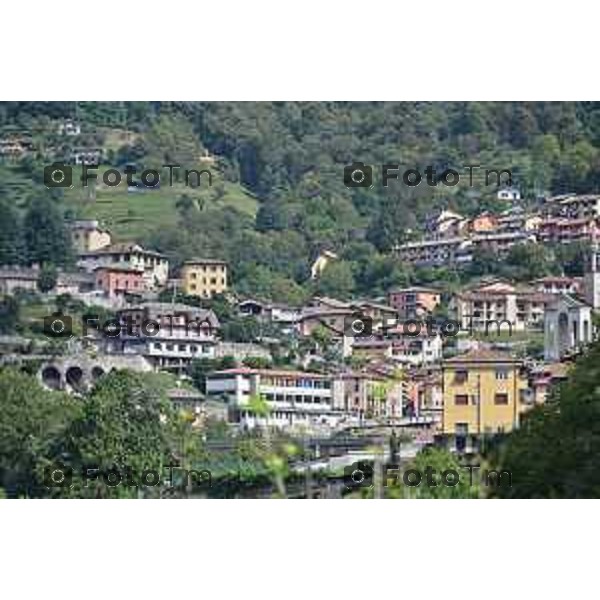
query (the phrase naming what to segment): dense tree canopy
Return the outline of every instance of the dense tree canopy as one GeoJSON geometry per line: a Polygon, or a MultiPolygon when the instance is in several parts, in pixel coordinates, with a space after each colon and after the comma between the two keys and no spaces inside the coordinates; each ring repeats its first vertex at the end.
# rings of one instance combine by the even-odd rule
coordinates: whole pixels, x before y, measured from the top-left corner
{"type": "Polygon", "coordinates": [[[509,435],[507,443],[499,448],[493,459],[500,467],[512,473],[512,487],[497,487],[496,494],[502,497],[521,498],[597,498],[600,494],[600,344],[596,342],[576,365],[569,378],[546,404],[535,408],[525,416],[520,428],[509,435]]]}
{"type": "MultiPolygon", "coordinates": [[[[206,151],[217,158],[220,183],[199,196],[183,194],[176,201],[177,222],[169,224],[149,218],[140,241],[168,254],[175,268],[189,257],[204,256],[226,259],[232,267],[232,280],[240,293],[296,303],[319,288],[353,296],[382,291],[399,283],[424,283],[419,272],[386,261],[393,246],[415,236],[434,208],[448,208],[472,215],[484,209],[506,208],[496,197],[496,186],[484,186],[483,169],[509,169],[529,204],[541,193],[596,192],[600,189],[600,111],[596,102],[504,102],[326,102],[218,103],[196,102],[85,102],[31,103],[9,102],[0,105],[0,129],[41,131],[56,119],[75,118],[84,124],[86,142],[107,144],[112,163],[146,165],[172,161],[197,166],[198,157],[206,151]],[[481,165],[470,183],[467,177],[454,187],[424,183],[412,188],[391,180],[388,188],[382,185],[381,164],[398,162],[400,170],[433,168],[438,175],[449,166],[464,174],[466,165],[481,165]],[[310,280],[310,264],[323,248],[333,250],[345,260],[316,284],[310,280]],[[373,187],[347,188],[343,181],[344,166],[357,161],[373,166],[373,187]],[[259,204],[256,215],[234,204],[218,204],[226,190],[250,194],[259,204]]],[[[45,192],[41,183],[42,161],[32,156],[13,169],[0,166],[0,184],[20,213],[2,208],[7,220],[0,225],[0,262],[5,265],[19,257],[13,249],[23,242],[28,260],[44,260],[59,265],[68,261],[57,217],[61,210],[61,191],[45,192]],[[37,196],[51,196],[51,207],[37,196]],[[23,235],[14,235],[21,218],[23,235]]],[[[541,264],[539,273],[569,271],[570,261],[547,260],[533,252],[514,256],[512,271],[522,279],[532,271],[527,265],[541,264]]],[[[473,274],[498,273],[504,266],[484,255],[476,258],[473,274]]],[[[35,134],[40,149],[69,142],[35,134]]],[[[431,281],[443,279],[441,272],[436,272],[431,281]]]]}

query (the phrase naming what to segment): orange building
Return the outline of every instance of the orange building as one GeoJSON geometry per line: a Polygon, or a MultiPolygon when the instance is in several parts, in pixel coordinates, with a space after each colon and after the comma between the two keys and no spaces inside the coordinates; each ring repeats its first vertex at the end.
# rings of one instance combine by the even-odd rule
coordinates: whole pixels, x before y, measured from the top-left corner
{"type": "Polygon", "coordinates": [[[471,219],[468,226],[469,231],[474,233],[487,232],[495,231],[498,227],[498,221],[497,217],[492,214],[488,212],[484,212],[471,219]]]}

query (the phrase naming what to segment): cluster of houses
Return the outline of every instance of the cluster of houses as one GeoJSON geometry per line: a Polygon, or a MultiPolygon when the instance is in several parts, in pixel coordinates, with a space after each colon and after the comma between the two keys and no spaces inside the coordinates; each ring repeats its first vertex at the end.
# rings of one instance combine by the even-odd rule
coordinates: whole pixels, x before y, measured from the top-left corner
{"type": "Polygon", "coordinates": [[[422,239],[397,246],[394,251],[402,261],[420,266],[463,265],[471,262],[475,251],[485,248],[493,251],[503,257],[511,247],[517,244],[532,243],[561,244],[575,242],[591,242],[600,224],[600,195],[563,195],[545,198],[535,211],[527,211],[517,204],[510,209],[500,214],[484,212],[470,219],[450,210],[444,210],[434,215],[426,222],[422,239]]]}
{"type": "MultiPolygon", "coordinates": [[[[418,426],[429,432],[458,436],[506,431],[518,426],[523,413],[545,400],[552,386],[566,377],[570,361],[594,338],[593,312],[600,310],[600,252],[594,235],[586,272],[582,278],[546,277],[519,286],[505,280],[484,280],[451,294],[432,287],[412,287],[390,290],[384,298],[344,301],[326,297],[314,297],[303,306],[292,306],[249,298],[239,299],[229,292],[228,264],[216,259],[187,260],[173,277],[167,256],[134,243],[115,243],[110,232],[93,219],[70,223],[78,270],[74,272],[59,272],[53,295],[67,293],[91,306],[104,306],[114,311],[119,335],[109,335],[100,326],[85,332],[83,342],[111,364],[138,365],[144,370],[169,371],[185,378],[194,359],[233,356],[237,366],[207,373],[204,393],[175,389],[173,401],[204,416],[208,407],[218,407],[217,414],[242,427],[269,426],[292,430],[330,432],[377,423],[418,426]],[[270,336],[245,345],[221,339],[221,325],[213,311],[173,301],[176,291],[205,300],[222,293],[234,304],[240,318],[251,317],[265,325],[270,336]],[[272,369],[270,345],[284,342],[296,350],[293,368],[272,369]],[[543,341],[543,356],[535,358],[523,345],[532,339],[543,341]],[[256,410],[255,399],[261,397],[271,410],[256,410]],[[164,302],[165,290],[172,290],[173,302],[164,302]]],[[[0,293],[38,289],[39,268],[0,267],[0,293]]],[[[438,251],[444,235],[457,236],[467,226],[471,242],[486,227],[497,227],[501,218],[481,217],[463,226],[447,213],[444,219],[436,219],[438,251]]],[[[48,386],[76,390],[74,375],[61,377],[54,365],[43,366],[41,380],[48,386]]],[[[559,218],[571,219],[570,211],[582,211],[594,220],[591,198],[585,195],[575,209],[571,197],[553,201],[568,213],[559,218]]],[[[529,217],[523,215],[521,223],[539,236],[541,220],[535,227],[529,217]]],[[[519,231],[505,231],[500,235],[513,235],[519,231]]],[[[514,215],[502,223],[514,223],[514,215]]]]}
{"type": "MultiPolygon", "coordinates": [[[[545,400],[552,386],[565,379],[571,359],[591,341],[594,333],[592,314],[600,309],[600,273],[597,262],[600,251],[595,246],[588,270],[583,278],[547,277],[536,280],[525,286],[517,286],[503,280],[489,281],[462,290],[450,299],[449,308],[460,331],[453,338],[445,337],[439,327],[425,327],[426,321],[439,325],[436,313],[442,302],[442,291],[430,288],[414,287],[389,291],[385,303],[359,301],[348,303],[329,298],[313,298],[306,306],[298,308],[250,300],[240,302],[238,307],[241,312],[283,327],[301,338],[310,336],[319,329],[338,341],[342,358],[340,364],[353,365],[331,371],[325,400],[316,405],[375,419],[409,419],[450,436],[506,431],[518,426],[523,412],[545,400]],[[523,351],[518,359],[513,351],[531,335],[543,340],[544,358],[535,361],[523,351]],[[348,328],[357,316],[369,320],[369,332],[358,336],[348,328]],[[520,332],[520,342],[511,342],[511,336],[520,332]],[[507,334],[500,338],[487,334],[507,334]]],[[[247,369],[234,369],[210,375],[209,394],[231,394],[238,407],[244,407],[254,393],[263,394],[261,372],[247,369]]],[[[292,395],[282,375],[279,388],[265,387],[264,393],[277,409],[275,423],[284,426],[290,418],[292,395]]],[[[241,412],[241,419],[250,418],[251,411],[241,412]]]]}

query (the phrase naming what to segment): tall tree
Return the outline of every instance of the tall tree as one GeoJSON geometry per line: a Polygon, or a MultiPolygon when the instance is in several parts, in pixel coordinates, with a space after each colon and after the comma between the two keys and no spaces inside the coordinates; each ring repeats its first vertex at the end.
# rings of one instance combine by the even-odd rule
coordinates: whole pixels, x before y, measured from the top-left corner
{"type": "Polygon", "coordinates": [[[20,217],[18,212],[13,203],[2,195],[2,189],[0,191],[0,265],[15,265],[22,261],[22,242],[20,217]]]}
{"type": "Polygon", "coordinates": [[[502,497],[519,498],[597,498],[600,494],[600,343],[595,343],[584,357],[578,361],[569,378],[545,404],[534,408],[525,416],[519,429],[509,435],[505,444],[495,451],[492,459],[499,469],[508,470],[512,475],[512,487],[501,486],[495,489],[495,494],[502,497]]]}
{"type": "Polygon", "coordinates": [[[61,266],[66,266],[72,262],[72,246],[70,236],[62,214],[57,204],[43,195],[32,199],[25,215],[23,227],[27,262],[32,263],[50,263],[61,266]]]}
{"type": "Polygon", "coordinates": [[[44,391],[33,377],[12,369],[0,370],[0,485],[10,497],[46,495],[47,491],[43,484],[43,470],[52,463],[48,459],[57,440],[62,438],[67,427],[79,410],[79,405],[63,393],[44,391]]]}
{"type": "Polygon", "coordinates": [[[0,334],[14,333],[16,331],[20,318],[20,306],[16,297],[10,295],[6,295],[0,299],[0,334]]]}
{"type": "MultiPolygon", "coordinates": [[[[88,468],[97,469],[98,477],[85,482],[78,478],[72,490],[57,490],[58,496],[66,492],[67,496],[88,497],[135,497],[148,486],[137,487],[125,485],[126,481],[114,486],[108,485],[102,474],[116,472],[125,477],[129,473],[130,481],[140,483],[144,471],[151,470],[160,474],[162,483],[163,471],[171,462],[178,450],[173,443],[172,435],[175,415],[162,389],[152,380],[142,375],[124,371],[115,371],[104,377],[88,396],[83,406],[81,417],[72,422],[64,437],[64,443],[57,449],[76,473],[84,473],[88,468]]],[[[160,485],[155,485],[155,490],[160,490],[160,485]]]]}

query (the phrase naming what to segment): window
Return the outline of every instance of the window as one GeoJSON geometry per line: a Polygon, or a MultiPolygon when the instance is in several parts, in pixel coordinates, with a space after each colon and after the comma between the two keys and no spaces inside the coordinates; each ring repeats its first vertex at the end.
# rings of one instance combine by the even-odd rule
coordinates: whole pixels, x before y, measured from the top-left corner
{"type": "Polygon", "coordinates": [[[190,290],[196,290],[196,286],[197,288],[196,284],[190,284],[190,290]]]}
{"type": "Polygon", "coordinates": [[[457,384],[462,384],[468,381],[468,378],[469,372],[465,370],[457,370],[456,372],[455,370],[454,383],[457,384]]]}
{"type": "Polygon", "coordinates": [[[197,273],[195,272],[191,272],[190,277],[192,279],[196,279],[197,277],[197,273]]]}
{"type": "Polygon", "coordinates": [[[456,424],[455,422],[455,434],[458,435],[468,435],[468,423],[461,423],[457,422],[456,424]]]}
{"type": "Polygon", "coordinates": [[[160,349],[162,348],[162,344],[160,343],[154,343],[153,345],[155,349],[161,350],[160,349]]]}
{"type": "Polygon", "coordinates": [[[500,369],[496,370],[495,375],[496,380],[508,380],[509,376],[509,371],[506,369],[500,369]]]}
{"type": "Polygon", "coordinates": [[[190,348],[190,352],[193,353],[197,353],[198,349],[199,348],[195,345],[191,345],[190,348]]]}
{"type": "Polygon", "coordinates": [[[497,405],[508,405],[508,394],[506,393],[496,393],[494,399],[494,403],[497,405]]]}
{"type": "Polygon", "coordinates": [[[529,405],[534,404],[535,400],[533,390],[529,389],[523,389],[519,390],[519,396],[521,404],[529,405]]]}
{"type": "Polygon", "coordinates": [[[183,352],[184,351],[186,350],[186,345],[184,344],[179,344],[178,349],[178,350],[183,352]]]}
{"type": "Polygon", "coordinates": [[[168,351],[173,351],[174,347],[173,344],[168,344],[167,343],[166,348],[168,351]]]}
{"type": "Polygon", "coordinates": [[[468,395],[464,394],[457,394],[459,395],[455,395],[455,405],[466,406],[468,405],[468,395]]]}

